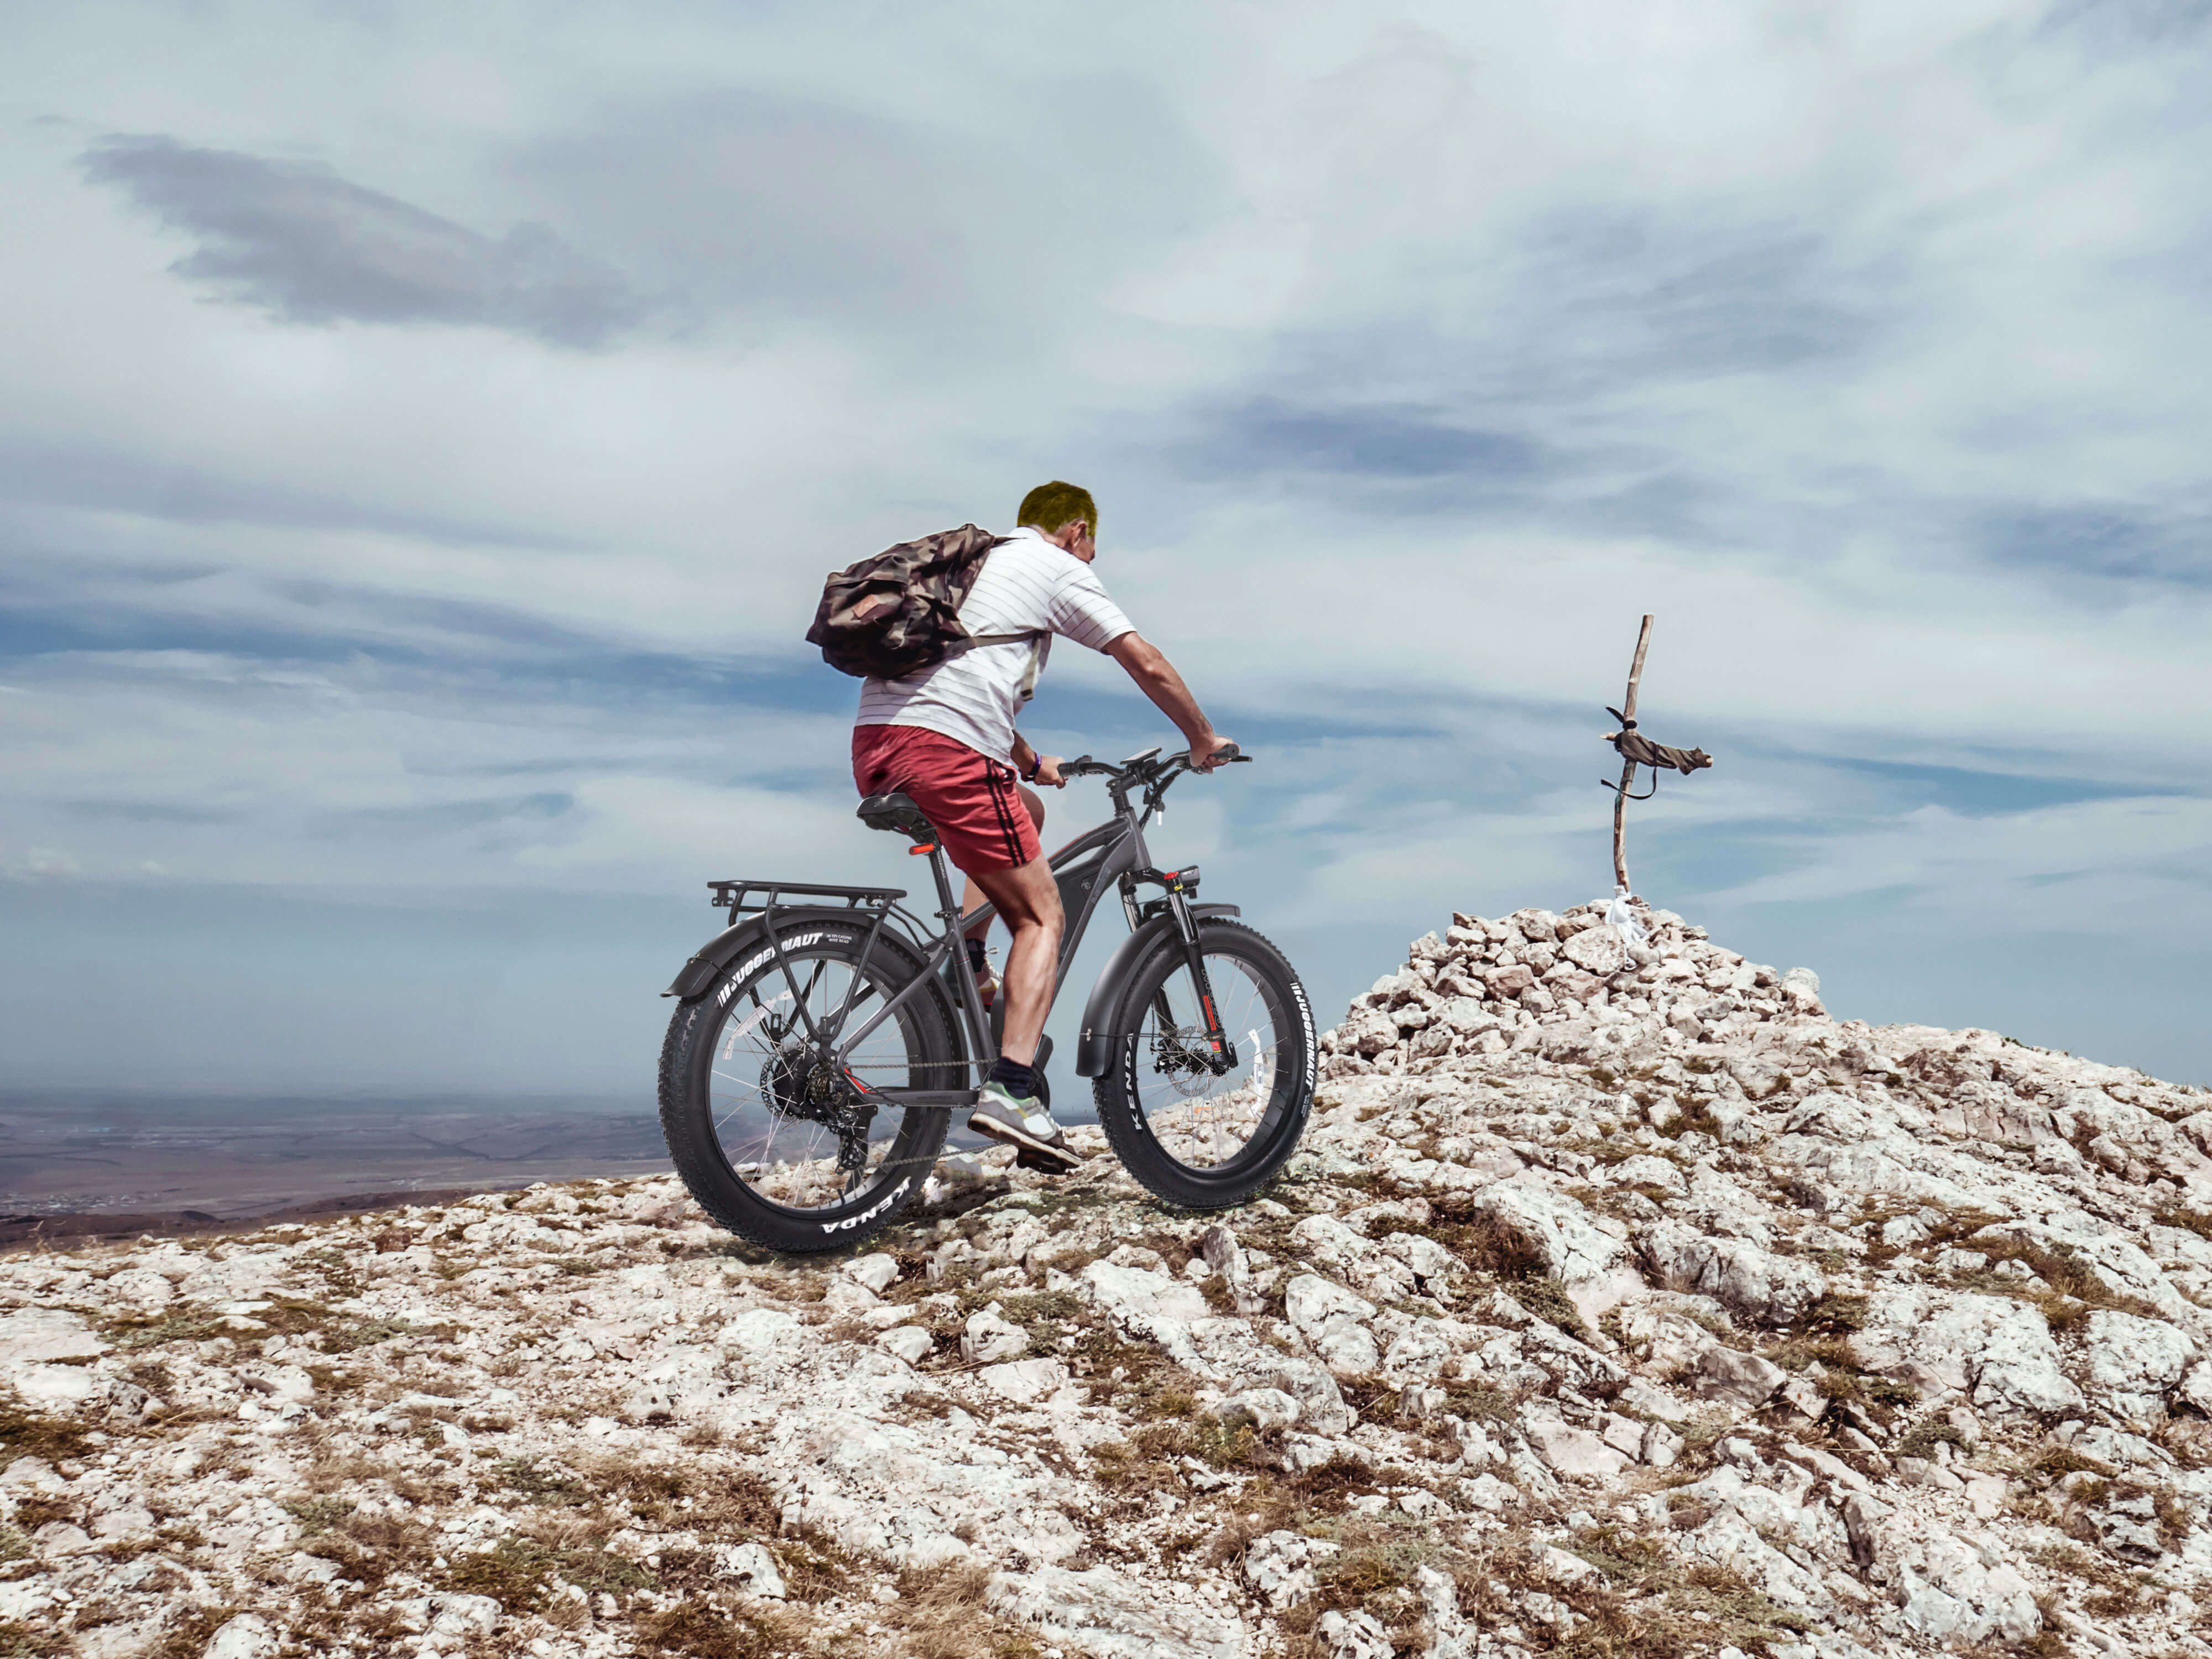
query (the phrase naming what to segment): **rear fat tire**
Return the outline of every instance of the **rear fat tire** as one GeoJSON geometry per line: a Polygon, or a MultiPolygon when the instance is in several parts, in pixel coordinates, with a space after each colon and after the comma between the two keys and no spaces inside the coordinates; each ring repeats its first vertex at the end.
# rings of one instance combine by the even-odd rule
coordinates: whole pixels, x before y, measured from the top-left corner
{"type": "MultiPolygon", "coordinates": [[[[716,1044],[735,998],[726,1002],[720,993],[732,977],[726,969],[698,999],[679,1006],[672,1018],[660,1057],[659,1085],[660,1125],[677,1171],[696,1201],[717,1224],[756,1245],[784,1253],[814,1253],[847,1248],[886,1228],[916,1200],[941,1151],[951,1115],[945,1110],[908,1109],[885,1163],[901,1165],[837,1205],[797,1210],[775,1203],[753,1190],[732,1169],[712,1127],[712,1096],[708,1079],[716,1044]]],[[[938,987],[925,984],[905,1006],[915,1014],[908,1052],[914,1061],[953,1061],[963,1054],[951,1012],[938,987]]],[[[894,988],[921,973],[921,964],[896,940],[879,935],[866,969],[894,988]]],[[[857,963],[860,934],[847,951],[831,953],[857,963]]],[[[819,920],[794,926],[819,931],[819,920]]]]}
{"type": "Polygon", "coordinates": [[[1269,939],[1241,922],[1206,917],[1198,921],[1200,951],[1210,958],[1232,957],[1267,989],[1283,1012],[1276,1049],[1277,1081],[1273,1097],[1285,1101],[1280,1117],[1263,1127],[1237,1156],[1216,1170],[1198,1170],[1171,1157],[1158,1141],[1143,1111],[1139,1069],[1143,1059],[1141,1032],[1153,992],[1167,977],[1187,973],[1181,941],[1171,938],[1131,974],[1111,1028],[1130,1033],[1113,1039],[1110,1066],[1092,1085],[1099,1122],[1119,1160],[1134,1178],[1158,1198],[1179,1207],[1199,1210],[1223,1209],[1248,1201],[1274,1177],[1296,1151],[1310,1114],[1318,1073],[1317,1036],[1306,994],[1291,963],[1269,939]]]}

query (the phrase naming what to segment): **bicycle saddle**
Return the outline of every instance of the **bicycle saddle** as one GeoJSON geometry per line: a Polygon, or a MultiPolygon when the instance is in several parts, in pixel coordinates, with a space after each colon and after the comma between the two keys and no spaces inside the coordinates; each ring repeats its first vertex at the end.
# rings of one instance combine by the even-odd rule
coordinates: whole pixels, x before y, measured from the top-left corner
{"type": "Polygon", "coordinates": [[[937,834],[916,804],[903,793],[884,793],[866,797],[856,810],[856,816],[869,827],[879,830],[903,832],[921,844],[937,841],[937,834]]]}

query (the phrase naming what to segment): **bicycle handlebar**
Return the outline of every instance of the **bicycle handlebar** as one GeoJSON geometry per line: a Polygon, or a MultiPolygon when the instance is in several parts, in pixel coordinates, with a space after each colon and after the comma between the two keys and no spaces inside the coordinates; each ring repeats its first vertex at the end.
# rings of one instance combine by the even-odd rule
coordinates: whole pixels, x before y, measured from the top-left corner
{"type": "MultiPolygon", "coordinates": [[[[1133,788],[1145,789],[1146,813],[1157,807],[1169,786],[1178,777],[1193,769],[1187,750],[1164,760],[1155,759],[1156,750],[1117,765],[1097,760],[1087,755],[1061,763],[1060,770],[1064,779],[1093,775],[1104,777],[1117,809],[1126,808],[1127,796],[1133,788]]],[[[1221,765],[1252,760],[1231,742],[1213,752],[1212,758],[1221,765]]]]}
{"type": "MultiPolygon", "coordinates": [[[[1099,761],[1088,755],[1061,762],[1058,769],[1064,777],[1094,775],[1146,781],[1191,769],[1187,751],[1182,751],[1164,761],[1155,761],[1146,756],[1120,765],[1099,761]]],[[[1242,752],[1240,747],[1232,741],[1210,757],[1219,764],[1250,762],[1254,757],[1242,752]]]]}

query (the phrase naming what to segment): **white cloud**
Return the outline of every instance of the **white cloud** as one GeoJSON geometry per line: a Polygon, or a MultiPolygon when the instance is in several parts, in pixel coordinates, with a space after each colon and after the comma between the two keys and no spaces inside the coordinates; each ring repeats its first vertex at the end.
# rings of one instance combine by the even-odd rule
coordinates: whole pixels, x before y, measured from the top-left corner
{"type": "MultiPolygon", "coordinates": [[[[1823,896],[2004,934],[2023,911],[2085,932],[2197,926],[2198,804],[2124,795],[2198,769],[2208,477],[2200,35],[2155,35],[2126,8],[2032,15],[1978,0],[1797,15],[1747,4],[1641,13],[1582,1],[1510,13],[1430,4],[885,13],[865,34],[806,9],[441,8],[49,10],[22,21],[11,60],[51,120],[0,144],[0,186],[41,234],[2,246],[0,605],[18,618],[0,722],[11,786],[0,833],[105,879],[159,865],[173,881],[623,890],[705,879],[732,858],[878,870],[897,855],[845,819],[842,702],[799,640],[823,572],[924,527],[1000,518],[1042,476],[1081,477],[1104,501],[1102,576],[1264,764],[1173,810],[1174,844],[1316,928],[1599,891],[1604,874],[1601,726],[1642,611],[1660,616],[1644,705],[1656,735],[1713,749],[1720,766],[1637,809],[1637,863],[1736,916],[1823,896]],[[222,153],[230,185],[308,192],[314,211],[217,247],[254,307],[211,302],[191,275],[230,222],[167,173],[134,186],[167,224],[85,177],[82,157],[118,133],[155,159],[222,153]],[[298,257],[329,255],[334,226],[355,278],[405,276],[405,305],[306,304],[298,257]],[[2050,797],[1968,803],[1961,772],[2046,784],[2050,797]],[[544,224],[548,264],[500,253],[519,222],[544,224]]],[[[1109,664],[1056,661],[1039,721],[1154,731],[1109,664]]]]}

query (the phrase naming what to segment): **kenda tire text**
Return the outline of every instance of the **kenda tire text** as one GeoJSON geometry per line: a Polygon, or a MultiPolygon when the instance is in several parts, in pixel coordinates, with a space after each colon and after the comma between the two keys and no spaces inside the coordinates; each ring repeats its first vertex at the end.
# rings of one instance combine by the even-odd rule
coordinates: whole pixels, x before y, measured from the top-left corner
{"type": "MultiPolygon", "coordinates": [[[[794,993],[855,980],[872,993],[891,994],[922,972],[920,963],[901,940],[880,934],[863,963],[866,927],[814,919],[782,924],[777,935],[795,972],[787,976],[764,925],[755,945],[738,951],[705,994],[676,1010],[665,1037],[659,1071],[661,1127],[675,1167],[695,1200],[715,1223],[752,1243],[784,1253],[812,1253],[848,1248],[890,1224],[919,1195],[943,1146],[949,1114],[916,1108],[877,1116],[865,1139],[870,1157],[854,1190],[843,1192],[846,1173],[823,1165],[836,1155],[838,1132],[814,1120],[804,1085],[810,1067],[802,1031],[790,1013],[794,993]],[[775,1164],[774,1137],[786,1126],[797,1132],[798,1154],[775,1164]],[[803,1203],[776,1186],[818,1170],[803,1203]],[[781,1030],[792,1019],[788,1036],[763,1042],[781,1030]]],[[[946,1086],[963,1055],[941,988],[925,982],[870,1039],[878,1087],[946,1086]]]]}

